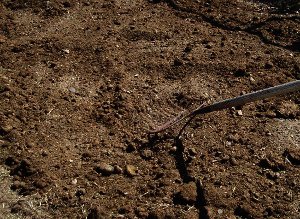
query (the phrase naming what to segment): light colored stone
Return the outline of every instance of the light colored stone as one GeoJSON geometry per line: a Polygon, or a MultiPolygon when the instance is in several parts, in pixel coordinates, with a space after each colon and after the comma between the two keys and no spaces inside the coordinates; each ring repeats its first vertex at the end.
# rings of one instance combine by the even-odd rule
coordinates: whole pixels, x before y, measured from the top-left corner
{"type": "Polygon", "coordinates": [[[131,176],[132,177],[137,175],[137,172],[138,170],[135,166],[131,165],[126,165],[126,171],[127,175],[131,176]]]}
{"type": "Polygon", "coordinates": [[[113,173],[114,171],[114,167],[110,165],[103,162],[100,162],[96,167],[96,169],[95,167],[96,172],[106,175],[109,175],[113,173]]]}

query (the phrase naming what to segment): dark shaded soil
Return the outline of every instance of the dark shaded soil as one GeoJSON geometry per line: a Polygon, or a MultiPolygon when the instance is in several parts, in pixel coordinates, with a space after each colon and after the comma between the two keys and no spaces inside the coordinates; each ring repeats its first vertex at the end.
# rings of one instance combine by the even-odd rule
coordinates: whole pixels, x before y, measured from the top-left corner
{"type": "MultiPolygon", "coordinates": [[[[299,2],[295,1],[172,0],[100,1],[91,0],[75,1],[62,0],[38,1],[31,0],[13,1],[0,1],[0,94],[1,98],[0,119],[0,162],[9,169],[13,179],[11,189],[23,196],[40,195],[40,208],[52,218],[261,218],[297,218],[300,213],[300,152],[299,93],[251,104],[242,108],[242,115],[235,109],[209,114],[195,119],[179,139],[175,139],[178,128],[158,135],[148,135],[149,131],[181,111],[201,104],[235,96],[300,78],[299,33],[300,29],[299,2]]],[[[11,203],[11,212],[27,217],[44,218],[33,211],[29,211],[19,203],[11,203]]]]}

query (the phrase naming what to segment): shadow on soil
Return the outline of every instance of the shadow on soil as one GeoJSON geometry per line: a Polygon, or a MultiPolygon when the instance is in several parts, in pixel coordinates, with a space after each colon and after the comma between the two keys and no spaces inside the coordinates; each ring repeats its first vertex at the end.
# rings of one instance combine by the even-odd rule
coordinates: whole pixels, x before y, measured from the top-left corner
{"type": "MultiPolygon", "coordinates": [[[[197,198],[195,203],[193,203],[196,208],[198,209],[199,213],[199,219],[209,219],[208,213],[206,208],[207,202],[205,197],[203,185],[199,179],[195,179],[195,177],[191,176],[187,168],[187,163],[190,161],[185,160],[184,155],[184,145],[182,141],[179,137],[180,136],[179,134],[176,138],[167,135],[160,138],[158,135],[152,135],[154,136],[149,136],[148,141],[147,143],[143,144],[141,148],[152,148],[156,146],[158,143],[164,142],[162,141],[173,139],[174,141],[174,146],[176,146],[176,150],[174,154],[175,162],[176,163],[176,167],[179,173],[183,183],[186,184],[190,182],[194,182],[196,183],[197,191],[197,198]]],[[[182,202],[180,201],[176,204],[182,204],[180,203],[182,202]]],[[[186,203],[182,203],[183,204],[187,204],[186,203]]]]}
{"type": "Polygon", "coordinates": [[[204,193],[204,189],[200,181],[196,179],[188,173],[186,162],[184,158],[184,146],[182,140],[177,137],[174,140],[175,145],[177,149],[175,153],[176,167],[178,170],[182,179],[183,183],[188,183],[192,181],[196,181],[197,191],[197,199],[195,205],[195,206],[199,211],[199,219],[205,219],[209,218],[207,210],[205,207],[207,203],[205,197],[204,193]]]}

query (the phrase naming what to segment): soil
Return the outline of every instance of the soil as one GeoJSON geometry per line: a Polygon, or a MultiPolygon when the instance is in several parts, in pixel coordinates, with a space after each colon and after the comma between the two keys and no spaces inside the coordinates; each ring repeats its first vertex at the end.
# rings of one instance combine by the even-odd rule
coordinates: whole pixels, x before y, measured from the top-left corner
{"type": "Polygon", "coordinates": [[[299,92],[250,104],[238,109],[231,109],[196,117],[179,138],[175,138],[181,126],[150,136],[149,131],[186,109],[194,108],[205,102],[209,103],[293,80],[300,79],[300,22],[298,1],[228,0],[151,0],[126,1],[122,0],[49,0],[23,0],[19,1],[1,0],[0,5],[0,147],[1,179],[0,217],[7,218],[231,218],[298,218],[300,214],[300,125],[299,92]]]}

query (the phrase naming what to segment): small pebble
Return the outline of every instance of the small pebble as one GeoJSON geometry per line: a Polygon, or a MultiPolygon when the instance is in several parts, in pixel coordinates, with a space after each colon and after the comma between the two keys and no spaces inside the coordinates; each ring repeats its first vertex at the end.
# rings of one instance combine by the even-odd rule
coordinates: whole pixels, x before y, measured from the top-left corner
{"type": "Polygon", "coordinates": [[[104,175],[109,175],[113,173],[114,171],[114,167],[110,165],[103,162],[102,162],[95,167],[95,171],[104,175]]]}
{"type": "Polygon", "coordinates": [[[195,148],[189,148],[189,150],[188,151],[191,156],[193,156],[197,155],[197,152],[195,148]]]}
{"type": "Polygon", "coordinates": [[[218,214],[222,214],[223,212],[223,210],[221,209],[219,209],[217,210],[218,214]]]}
{"type": "Polygon", "coordinates": [[[233,157],[232,156],[229,160],[229,162],[232,163],[230,164],[234,166],[238,165],[238,164],[237,160],[233,157]]]}
{"type": "Polygon", "coordinates": [[[63,49],[63,51],[67,54],[71,53],[70,52],[70,50],[68,49],[63,49]]]}
{"type": "Polygon", "coordinates": [[[137,168],[135,166],[131,165],[127,165],[126,168],[126,173],[130,176],[132,177],[137,175],[137,168]]]}
{"type": "Polygon", "coordinates": [[[114,173],[118,174],[122,174],[123,173],[123,169],[119,166],[118,165],[114,166],[114,173]]]}
{"type": "Polygon", "coordinates": [[[175,146],[170,149],[170,153],[175,153],[177,151],[177,147],[175,146]]]}
{"type": "Polygon", "coordinates": [[[76,89],[74,87],[70,87],[69,90],[71,93],[76,93],[76,89]]]}
{"type": "Polygon", "coordinates": [[[77,183],[77,179],[73,179],[71,183],[74,185],[78,184],[77,183]]]}
{"type": "Polygon", "coordinates": [[[242,110],[237,110],[237,115],[242,116],[243,114],[242,110]]]}
{"type": "Polygon", "coordinates": [[[226,146],[232,146],[232,142],[228,141],[226,141],[226,146]]]}

